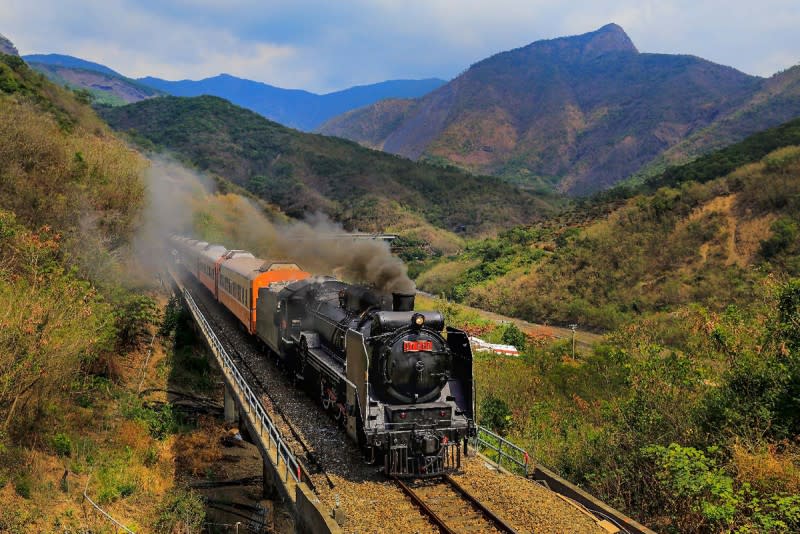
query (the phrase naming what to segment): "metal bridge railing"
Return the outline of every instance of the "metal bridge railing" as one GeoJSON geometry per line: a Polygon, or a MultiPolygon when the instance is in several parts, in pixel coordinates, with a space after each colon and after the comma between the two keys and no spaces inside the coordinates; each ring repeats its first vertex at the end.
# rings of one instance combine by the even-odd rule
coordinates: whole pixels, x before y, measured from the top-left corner
{"type": "Polygon", "coordinates": [[[495,433],[483,427],[478,426],[476,435],[473,439],[473,447],[479,452],[483,453],[502,468],[505,460],[506,466],[509,470],[521,472],[526,478],[531,470],[530,459],[528,452],[495,433]]]}
{"type": "Polygon", "coordinates": [[[256,429],[262,438],[266,438],[267,450],[270,451],[274,444],[276,451],[276,466],[279,470],[282,460],[285,470],[283,479],[287,482],[290,476],[298,484],[302,477],[299,462],[288,447],[258,398],[251,389],[226,351],[192,297],[188,290],[184,289],[183,294],[189,310],[208,341],[210,347],[224,372],[232,379],[239,390],[244,403],[243,407],[254,417],[260,428],[256,429]]]}

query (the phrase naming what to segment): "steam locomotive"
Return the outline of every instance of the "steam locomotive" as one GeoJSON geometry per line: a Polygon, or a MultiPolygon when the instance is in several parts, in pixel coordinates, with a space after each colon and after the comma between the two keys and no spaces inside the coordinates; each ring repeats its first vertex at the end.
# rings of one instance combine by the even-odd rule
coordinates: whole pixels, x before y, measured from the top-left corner
{"type": "Polygon", "coordinates": [[[173,235],[170,240],[180,263],[216,297],[245,327],[275,354],[283,366],[345,427],[347,433],[365,452],[369,462],[383,462],[384,472],[389,476],[412,477],[435,476],[460,469],[462,449],[466,454],[467,439],[475,433],[472,355],[467,335],[463,331],[445,326],[441,313],[430,311],[414,311],[414,294],[395,293],[388,295],[366,287],[348,284],[329,276],[313,277],[291,262],[259,259],[247,251],[228,251],[224,247],[173,235]]]}

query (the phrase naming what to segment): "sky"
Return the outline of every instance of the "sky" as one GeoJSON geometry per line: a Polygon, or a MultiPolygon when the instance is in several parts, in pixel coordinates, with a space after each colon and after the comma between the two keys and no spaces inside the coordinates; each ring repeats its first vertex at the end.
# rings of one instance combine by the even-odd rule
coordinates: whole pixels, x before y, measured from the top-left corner
{"type": "Polygon", "coordinates": [[[322,93],[388,79],[453,78],[479,59],[541,39],[586,33],[613,21],[623,27],[641,52],[696,55],[756,75],[767,76],[800,63],[800,0],[637,0],[556,2],[547,0],[0,0],[0,32],[16,44],[21,54],[62,53],[101,63],[131,77],[153,76],[169,79],[197,79],[225,73],[288,88],[300,88],[322,93]]]}

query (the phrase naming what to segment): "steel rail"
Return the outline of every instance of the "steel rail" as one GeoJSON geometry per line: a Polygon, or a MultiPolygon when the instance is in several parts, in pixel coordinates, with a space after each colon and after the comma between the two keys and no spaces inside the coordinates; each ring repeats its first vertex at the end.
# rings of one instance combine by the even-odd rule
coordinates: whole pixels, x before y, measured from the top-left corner
{"type": "Polygon", "coordinates": [[[402,481],[398,478],[394,478],[395,482],[401,489],[418,507],[424,511],[438,528],[445,534],[458,534],[450,528],[424,501],[421,497],[402,481]]]}
{"type": "Polygon", "coordinates": [[[516,534],[515,529],[509,525],[470,493],[454,479],[450,476],[446,475],[445,479],[452,487],[481,511],[484,515],[490,519],[502,530],[510,534],[516,534]]]}
{"type": "MultiPolygon", "coordinates": [[[[482,516],[498,530],[508,534],[517,534],[516,530],[508,524],[493,512],[483,503],[471,494],[451,477],[447,474],[442,480],[447,485],[462,499],[475,509],[482,514],[482,516]]],[[[400,479],[395,477],[394,481],[409,498],[432,520],[436,527],[446,534],[458,534],[458,532],[448,525],[442,517],[433,510],[416,491],[400,479]]]]}
{"type": "Polygon", "coordinates": [[[498,466],[503,467],[503,461],[506,460],[517,467],[524,472],[524,476],[528,477],[531,467],[531,460],[528,452],[508,440],[486,428],[481,426],[477,426],[475,435],[471,440],[475,449],[479,452],[490,450],[496,453],[497,457],[494,461],[498,466]]]}

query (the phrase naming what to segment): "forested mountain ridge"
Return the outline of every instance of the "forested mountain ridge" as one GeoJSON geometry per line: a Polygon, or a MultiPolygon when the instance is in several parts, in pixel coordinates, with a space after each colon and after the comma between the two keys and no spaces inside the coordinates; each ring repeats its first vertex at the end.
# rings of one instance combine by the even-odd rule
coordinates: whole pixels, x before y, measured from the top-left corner
{"type": "Polygon", "coordinates": [[[426,241],[442,241],[442,229],[449,235],[441,245],[451,249],[454,234],[473,235],[494,231],[507,225],[536,219],[551,211],[554,199],[528,194],[496,178],[474,176],[452,167],[442,167],[419,163],[361,147],[349,141],[292,130],[216,97],[166,97],[117,108],[104,109],[101,114],[115,128],[186,158],[202,169],[224,176],[253,193],[281,207],[288,215],[298,217],[320,211],[352,228],[368,231],[395,231],[412,234],[426,241]]]}
{"type": "Polygon", "coordinates": [[[224,74],[198,80],[182,80],[172,81],[150,76],[133,80],[104,65],[64,54],[33,54],[22,56],[32,66],[49,77],[56,83],[89,90],[97,103],[116,105],[135,102],[155,96],[218,96],[287,126],[307,131],[312,130],[333,116],[389,98],[410,98],[422,96],[442,85],[446,81],[435,78],[412,80],[391,80],[352,87],[324,94],[318,94],[303,90],[281,88],[264,83],[224,74]]]}
{"type": "Polygon", "coordinates": [[[49,63],[44,63],[27,59],[29,66],[48,77],[53,83],[75,89],[88,91],[93,103],[104,105],[122,105],[146,99],[165,95],[160,91],[115,73],[109,69],[105,72],[95,70],[91,65],[87,67],[75,66],[70,67],[49,63]]]}
{"type": "Polygon", "coordinates": [[[640,53],[619,25],[611,24],[587,34],[542,41],[496,55],[475,64],[457,78],[422,98],[397,102],[390,106],[380,103],[333,119],[320,128],[321,133],[340,136],[410,158],[450,162],[471,171],[496,175],[529,186],[552,186],[575,195],[604,189],[650,167],[658,173],[657,158],[696,133],[695,149],[676,150],[670,161],[677,163],[719,146],[716,134],[700,134],[722,118],[726,119],[717,126],[723,145],[800,115],[800,101],[793,97],[791,85],[782,81],[786,73],[765,80],[692,56],[640,53]]]}
{"type": "Polygon", "coordinates": [[[800,116],[800,65],[778,73],[764,81],[760,89],[743,105],[720,117],[706,127],[701,129],[679,143],[671,147],[637,173],[636,180],[646,179],[659,173],[666,166],[679,164],[738,141],[767,127],[775,126],[800,116]]]}
{"type": "Polygon", "coordinates": [[[56,67],[72,68],[93,71],[105,75],[124,77],[120,73],[104,65],[73,56],[61,54],[28,54],[21,57],[29,64],[34,64],[48,65],[56,67]]]}
{"type": "Polygon", "coordinates": [[[199,80],[169,81],[151,77],[140,78],[139,81],[171,95],[189,97],[207,95],[217,96],[258,113],[278,123],[305,131],[312,131],[330,118],[353,109],[362,107],[387,98],[410,98],[422,96],[441,86],[446,81],[434,78],[417,80],[390,80],[373,84],[357,86],[325,94],[318,94],[303,90],[286,89],[225,74],[199,80]]]}

